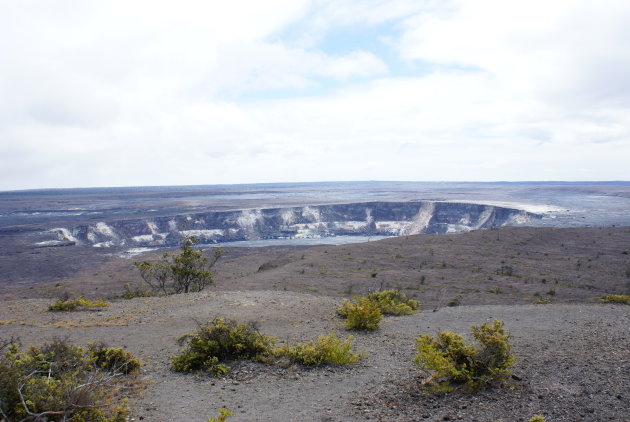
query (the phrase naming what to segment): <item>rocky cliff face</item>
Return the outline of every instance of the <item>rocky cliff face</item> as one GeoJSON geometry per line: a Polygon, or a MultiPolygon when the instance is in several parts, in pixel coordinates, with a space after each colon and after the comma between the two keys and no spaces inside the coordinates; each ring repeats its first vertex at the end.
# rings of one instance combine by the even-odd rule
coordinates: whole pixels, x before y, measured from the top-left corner
{"type": "Polygon", "coordinates": [[[374,202],[263,209],[254,209],[208,212],[149,219],[130,219],[53,229],[48,232],[49,239],[39,242],[51,247],[56,242],[74,243],[98,247],[121,246],[138,247],[179,245],[182,236],[196,236],[203,243],[225,242],[247,240],[338,236],[351,235],[378,235],[393,236],[426,233],[450,233],[524,223],[541,216],[516,209],[478,204],[422,201],[418,202],[374,202]]]}

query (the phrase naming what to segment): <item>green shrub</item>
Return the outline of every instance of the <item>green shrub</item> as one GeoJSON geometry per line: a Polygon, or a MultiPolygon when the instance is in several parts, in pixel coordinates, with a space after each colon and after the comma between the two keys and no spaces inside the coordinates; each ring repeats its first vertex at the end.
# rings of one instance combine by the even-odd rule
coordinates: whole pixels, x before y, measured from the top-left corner
{"type": "Polygon", "coordinates": [[[541,415],[535,414],[537,415],[533,415],[528,421],[529,422],[546,422],[546,419],[541,415]]]}
{"type": "Polygon", "coordinates": [[[143,290],[138,287],[132,289],[129,283],[124,283],[124,292],[118,297],[125,299],[132,299],[138,297],[149,297],[156,296],[156,292],[149,290],[143,290]]]}
{"type": "Polygon", "coordinates": [[[221,408],[220,410],[219,408],[219,414],[216,418],[210,417],[207,422],[223,422],[227,421],[230,416],[233,416],[233,414],[229,409],[225,408],[221,408]]]}
{"type": "Polygon", "coordinates": [[[317,340],[291,346],[285,345],[274,349],[275,338],[260,334],[252,325],[244,324],[222,318],[216,318],[212,322],[193,333],[182,336],[179,340],[182,345],[186,343],[184,349],[177,355],[171,358],[171,367],[174,371],[183,372],[189,372],[197,370],[206,370],[216,376],[222,376],[229,372],[230,367],[225,363],[234,360],[244,359],[271,364],[278,359],[282,361],[286,359],[293,363],[299,363],[305,366],[342,365],[356,362],[361,356],[351,351],[352,337],[348,337],[345,341],[336,337],[334,331],[328,336],[320,336],[317,340]]]}
{"type": "Polygon", "coordinates": [[[86,310],[107,307],[109,304],[105,301],[100,299],[94,300],[87,299],[81,296],[75,299],[57,299],[56,301],[49,305],[48,310],[51,311],[61,311],[82,310],[86,310]]]}
{"type": "Polygon", "coordinates": [[[376,304],[365,297],[355,297],[355,303],[345,302],[338,311],[341,316],[345,317],[344,325],[351,330],[363,330],[372,331],[377,329],[382,318],[382,315],[380,310],[376,304]]]}
{"type": "Polygon", "coordinates": [[[630,305],[630,295],[617,295],[611,294],[601,299],[602,302],[609,303],[618,303],[630,305]]]}
{"type": "Polygon", "coordinates": [[[413,360],[419,368],[432,370],[433,374],[427,381],[427,385],[434,391],[449,391],[453,389],[452,384],[463,384],[469,392],[477,391],[490,385],[494,382],[500,382],[510,375],[509,367],[513,364],[514,358],[510,353],[509,336],[504,330],[502,321],[494,320],[492,325],[485,323],[480,326],[471,326],[473,336],[479,344],[466,344],[460,334],[449,332],[439,332],[436,337],[422,334],[417,337],[417,345],[418,355],[413,360]]]}
{"type": "Polygon", "coordinates": [[[356,362],[360,358],[360,354],[356,354],[351,351],[352,343],[352,336],[349,336],[345,341],[336,337],[333,330],[329,336],[320,336],[315,342],[311,341],[307,343],[298,344],[293,346],[284,346],[276,351],[276,355],[288,357],[291,362],[297,362],[305,366],[339,365],[343,365],[356,362]]]}
{"type": "Polygon", "coordinates": [[[162,294],[197,292],[202,291],[205,287],[215,284],[211,271],[213,267],[223,254],[223,249],[215,249],[213,259],[209,259],[203,255],[203,251],[195,250],[194,246],[199,240],[194,237],[186,237],[180,246],[180,253],[175,255],[164,253],[160,262],[135,262],[134,265],[139,269],[141,277],[153,290],[162,294]]]}
{"type": "Polygon", "coordinates": [[[88,343],[88,353],[94,360],[96,367],[102,370],[120,372],[126,374],[137,374],[141,364],[140,360],[135,357],[132,353],[128,352],[121,348],[113,348],[107,347],[103,342],[98,342],[94,343],[88,343]]]}
{"type": "MultiPolygon", "coordinates": [[[[387,315],[409,315],[415,313],[419,307],[419,302],[412,299],[408,299],[404,293],[398,290],[392,289],[393,290],[388,290],[373,292],[361,297],[355,297],[354,300],[356,304],[364,300],[368,300],[379,309],[382,314],[387,315]]],[[[352,303],[345,301],[337,311],[337,314],[346,319],[348,311],[352,309],[352,303]]]]}
{"type": "Polygon", "coordinates": [[[408,299],[404,293],[399,290],[392,289],[390,290],[379,291],[370,293],[366,296],[368,300],[373,301],[380,310],[383,315],[409,315],[415,313],[419,307],[419,302],[412,299],[408,299]]]}
{"type": "Polygon", "coordinates": [[[554,300],[550,298],[546,298],[542,297],[543,298],[540,298],[535,301],[534,300],[534,304],[550,304],[554,303],[554,300]]]}
{"type": "Polygon", "coordinates": [[[200,328],[194,333],[185,334],[178,339],[180,345],[185,345],[184,349],[177,355],[171,358],[173,370],[180,372],[189,372],[197,370],[208,370],[216,376],[222,376],[231,369],[224,362],[237,359],[246,359],[254,361],[269,361],[272,356],[275,339],[260,334],[253,325],[243,324],[233,320],[227,320],[223,318],[217,318],[205,326],[200,328]]]}
{"type": "Polygon", "coordinates": [[[398,290],[393,289],[369,293],[365,296],[358,296],[354,298],[354,303],[346,301],[337,310],[337,314],[346,320],[344,323],[348,329],[355,330],[373,330],[377,329],[383,314],[388,315],[409,315],[415,313],[419,307],[419,303],[413,299],[408,299],[404,293],[398,290]]]}
{"type": "Polygon", "coordinates": [[[514,269],[512,266],[508,265],[504,265],[497,269],[496,274],[498,275],[513,276],[514,274],[514,269]]]}
{"type": "Polygon", "coordinates": [[[461,303],[461,296],[459,295],[455,297],[448,302],[447,301],[447,306],[450,307],[456,307],[460,305],[461,303]]]}
{"type": "MultiPolygon", "coordinates": [[[[350,311],[353,307],[354,303],[347,301],[349,300],[344,300],[344,301],[340,307],[336,310],[337,315],[345,319],[350,311]]],[[[355,297],[355,302],[357,299],[357,297],[355,297]]]]}
{"type": "Polygon", "coordinates": [[[32,421],[119,422],[125,421],[128,413],[126,398],[122,397],[121,391],[124,378],[121,373],[97,367],[93,356],[83,347],[69,345],[63,341],[56,340],[38,347],[32,346],[21,352],[18,345],[12,341],[0,345],[0,414],[4,421],[11,422],[21,420],[32,421]]]}

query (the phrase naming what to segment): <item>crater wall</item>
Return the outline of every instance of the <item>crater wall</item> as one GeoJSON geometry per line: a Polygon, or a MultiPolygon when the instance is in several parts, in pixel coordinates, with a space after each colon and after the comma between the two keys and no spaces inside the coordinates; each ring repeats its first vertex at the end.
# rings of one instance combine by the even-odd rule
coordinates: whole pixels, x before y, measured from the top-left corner
{"type": "Polygon", "coordinates": [[[518,209],[479,204],[447,202],[418,201],[414,202],[372,202],[276,208],[263,208],[205,212],[162,217],[125,219],[79,225],[74,227],[60,227],[51,229],[44,233],[39,243],[43,246],[78,244],[100,247],[120,246],[139,247],[171,246],[179,244],[182,236],[195,236],[203,243],[215,243],[246,240],[301,238],[313,238],[350,235],[383,236],[394,236],[427,233],[433,234],[463,232],[472,230],[526,223],[542,216],[518,209]]]}

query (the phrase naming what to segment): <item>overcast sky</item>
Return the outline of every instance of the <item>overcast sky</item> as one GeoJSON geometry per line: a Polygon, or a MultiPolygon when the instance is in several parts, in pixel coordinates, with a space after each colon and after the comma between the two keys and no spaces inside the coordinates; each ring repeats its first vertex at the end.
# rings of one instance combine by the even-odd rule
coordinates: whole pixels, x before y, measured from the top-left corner
{"type": "Polygon", "coordinates": [[[630,180],[630,0],[472,0],[468,1],[372,0],[160,1],[0,0],[0,190],[60,187],[162,185],[351,180],[469,181],[524,180],[630,180]]]}

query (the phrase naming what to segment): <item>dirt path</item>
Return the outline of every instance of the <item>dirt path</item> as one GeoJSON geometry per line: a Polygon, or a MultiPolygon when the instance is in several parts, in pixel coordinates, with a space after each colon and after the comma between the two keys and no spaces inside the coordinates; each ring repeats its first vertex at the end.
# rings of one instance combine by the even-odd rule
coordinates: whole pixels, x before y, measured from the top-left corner
{"type": "Polygon", "coordinates": [[[424,311],[413,316],[385,318],[377,333],[354,335],[355,350],[365,350],[367,355],[360,363],[344,368],[305,369],[298,367],[281,368],[254,364],[237,364],[226,379],[172,373],[168,368],[168,357],[177,352],[176,337],[197,327],[195,321],[204,322],[218,316],[257,322],[261,332],[278,337],[282,341],[313,339],[334,329],[341,335],[348,335],[333,312],[340,303],[340,298],[278,291],[224,291],[157,298],[140,298],[113,302],[108,309],[98,312],[51,313],[44,310],[49,301],[35,299],[3,302],[0,308],[0,338],[18,336],[24,344],[38,344],[47,339],[66,336],[76,345],[99,339],[113,346],[124,346],[146,362],[141,375],[150,383],[144,396],[130,402],[134,420],[163,421],[205,421],[222,406],[234,411],[233,421],[285,421],[408,420],[525,421],[536,412],[546,415],[548,421],[628,421],[630,412],[630,306],[581,304],[465,306],[424,311]],[[472,396],[456,394],[436,397],[420,394],[418,384],[423,375],[413,366],[414,338],[421,332],[434,333],[439,329],[468,333],[470,324],[479,324],[494,318],[503,320],[512,337],[513,351],[517,357],[513,389],[496,389],[472,396]]]}

